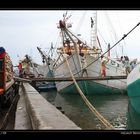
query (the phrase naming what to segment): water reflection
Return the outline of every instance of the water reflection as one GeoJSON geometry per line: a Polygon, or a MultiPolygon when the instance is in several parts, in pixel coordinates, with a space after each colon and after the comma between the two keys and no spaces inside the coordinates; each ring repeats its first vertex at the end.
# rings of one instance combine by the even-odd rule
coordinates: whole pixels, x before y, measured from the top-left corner
{"type": "MultiPolygon", "coordinates": [[[[46,99],[52,103],[57,107],[61,106],[64,111],[66,116],[67,116],[80,127],[83,129],[90,129],[94,130],[99,129],[105,129],[105,127],[103,125],[97,118],[89,109],[82,99],[80,95],[77,92],[77,96],[76,94],[59,94],[54,90],[51,92],[45,93],[41,93],[46,99]]],[[[114,126],[119,130],[120,129],[126,129],[126,124],[127,118],[126,118],[128,106],[128,99],[127,95],[117,95],[111,94],[113,95],[88,95],[86,96],[88,99],[101,114],[114,126]]]]}

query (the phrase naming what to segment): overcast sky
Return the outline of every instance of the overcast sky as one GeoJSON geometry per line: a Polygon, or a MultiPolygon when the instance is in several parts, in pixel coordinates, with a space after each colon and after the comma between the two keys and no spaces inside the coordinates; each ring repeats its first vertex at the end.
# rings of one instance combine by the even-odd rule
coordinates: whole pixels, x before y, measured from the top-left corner
{"type": "MultiPolygon", "coordinates": [[[[0,10],[0,46],[3,46],[9,54],[15,66],[18,62],[18,60],[23,58],[27,54],[31,56],[37,63],[42,63],[41,57],[36,48],[38,46],[42,48],[43,50],[48,51],[51,45],[51,41],[55,46],[59,33],[57,26],[57,24],[61,18],[62,20],[63,14],[67,11],[55,10],[22,10],[0,10]]],[[[123,35],[129,32],[134,26],[140,22],[140,11],[136,10],[118,10],[116,11],[112,10],[108,10],[104,11],[98,10],[98,21],[97,21],[99,37],[104,50],[105,50],[106,43],[111,43],[111,46],[123,37],[123,35]],[[114,34],[114,39],[113,37],[114,34]]],[[[90,18],[95,11],[90,10],[82,11],[84,10],[77,11],[79,10],[68,11],[68,15],[72,15],[69,20],[73,27],[70,29],[77,33],[81,33],[81,37],[90,43],[90,18]]],[[[132,58],[140,58],[140,25],[121,43],[124,45],[123,50],[124,54],[129,56],[132,58]]],[[[112,54],[115,53],[116,49],[118,54],[122,51],[121,47],[117,46],[114,50],[114,53],[112,49],[112,54]]]]}

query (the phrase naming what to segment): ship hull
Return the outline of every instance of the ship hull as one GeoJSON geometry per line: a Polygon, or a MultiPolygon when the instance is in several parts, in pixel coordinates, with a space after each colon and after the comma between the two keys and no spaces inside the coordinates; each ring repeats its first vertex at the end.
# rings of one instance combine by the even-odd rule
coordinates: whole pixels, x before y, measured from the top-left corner
{"type": "MultiPolygon", "coordinates": [[[[122,94],[126,93],[126,90],[116,88],[104,85],[101,84],[93,81],[79,81],[81,82],[77,82],[80,88],[85,95],[94,94],[117,94],[122,93],[122,94]]],[[[59,93],[66,94],[77,94],[78,92],[74,84],[72,84],[68,86],[67,87],[60,90],[59,93]]]]}
{"type": "Polygon", "coordinates": [[[140,114],[140,77],[139,79],[140,75],[140,64],[138,64],[132,71],[129,75],[127,79],[127,91],[128,95],[131,105],[135,110],[136,112],[140,114]]]}
{"type": "MultiPolygon", "coordinates": [[[[124,80],[118,79],[120,80],[100,80],[90,81],[92,80],[86,81],[81,81],[77,83],[85,94],[102,94],[121,93],[126,93],[126,82],[125,78],[124,80]]],[[[79,77],[83,76],[92,77],[100,76],[101,61],[100,59],[98,60],[94,63],[90,65],[87,69],[87,73],[83,73],[83,75],[82,76],[82,72],[79,72],[81,68],[80,69],[80,65],[78,65],[78,60],[75,58],[77,57],[76,54],[68,58],[71,70],[75,77],[79,77]],[[76,60],[75,61],[75,62],[72,61],[76,60]]],[[[74,93],[78,92],[73,82],[56,82],[56,85],[58,92],[63,93],[74,93]]],[[[69,77],[70,75],[66,62],[64,62],[62,63],[56,67],[54,73],[55,73],[55,77],[69,77]]],[[[124,75],[123,72],[123,70],[119,68],[117,68],[110,64],[106,64],[109,69],[107,69],[106,74],[107,72],[107,76],[115,76],[124,75]]],[[[87,54],[86,61],[88,62],[87,65],[94,61],[95,58],[92,56],[88,56],[87,54]]]]}
{"type": "Polygon", "coordinates": [[[140,116],[138,112],[136,112],[136,111],[130,102],[129,100],[128,105],[127,120],[126,125],[126,129],[129,130],[131,129],[132,131],[132,129],[137,130],[139,130],[140,128],[140,116]]]}

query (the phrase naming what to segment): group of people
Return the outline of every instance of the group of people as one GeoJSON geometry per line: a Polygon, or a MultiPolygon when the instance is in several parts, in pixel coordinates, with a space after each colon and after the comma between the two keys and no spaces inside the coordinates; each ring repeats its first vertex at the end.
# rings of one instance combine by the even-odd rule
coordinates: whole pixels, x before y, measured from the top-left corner
{"type": "MultiPolygon", "coordinates": [[[[105,59],[102,55],[101,57],[101,71],[100,72],[102,77],[105,77],[106,75],[106,70],[107,66],[106,68],[106,63],[108,63],[109,59],[105,59]]],[[[82,77],[85,72],[86,76],[88,76],[88,73],[86,68],[87,66],[86,58],[84,54],[81,59],[82,67],[83,68],[82,73],[82,77]]]]}
{"type": "Polygon", "coordinates": [[[124,64],[126,75],[128,75],[130,73],[131,69],[128,56],[121,56],[120,61],[121,62],[124,64]]]}
{"type": "Polygon", "coordinates": [[[18,65],[14,67],[17,67],[18,69],[18,76],[22,78],[26,78],[27,74],[28,76],[29,70],[29,63],[27,58],[26,58],[22,61],[20,60],[18,65]]]}
{"type": "Polygon", "coordinates": [[[137,59],[134,59],[134,60],[130,62],[130,61],[128,57],[129,56],[121,56],[121,57],[120,61],[124,64],[125,70],[127,75],[132,71],[137,64],[137,59]]]}
{"type": "MultiPolygon", "coordinates": [[[[137,64],[137,59],[134,59],[134,60],[130,62],[129,58],[127,57],[129,56],[121,56],[120,61],[121,62],[125,65],[124,66],[126,74],[127,75],[132,71],[137,64]]],[[[104,77],[106,76],[106,67],[107,69],[106,64],[108,63],[109,59],[104,59],[103,55],[102,57],[101,55],[101,76],[104,77]]]]}

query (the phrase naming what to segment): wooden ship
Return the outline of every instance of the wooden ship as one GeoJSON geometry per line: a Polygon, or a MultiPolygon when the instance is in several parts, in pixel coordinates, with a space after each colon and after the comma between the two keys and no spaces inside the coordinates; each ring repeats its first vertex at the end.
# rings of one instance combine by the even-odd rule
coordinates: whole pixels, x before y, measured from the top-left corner
{"type": "MultiPolygon", "coordinates": [[[[70,29],[72,26],[68,21],[69,17],[65,14],[63,20],[59,21],[58,27],[60,31],[61,43],[59,47],[57,49],[58,57],[55,62],[53,67],[54,71],[55,78],[64,77],[70,77],[70,72],[68,69],[65,58],[67,58],[68,61],[72,72],[75,78],[76,77],[98,77],[102,76],[101,73],[101,67],[102,61],[101,56],[102,56],[99,39],[97,33],[97,24],[96,19],[97,19],[96,15],[92,18],[91,25],[91,27],[92,45],[88,45],[85,41],[71,31],[70,29]],[[94,25],[93,23],[94,20],[94,25]]],[[[77,82],[80,87],[85,94],[101,94],[122,93],[126,93],[126,80],[124,79],[117,79],[115,80],[87,80],[79,81],[77,82]]],[[[126,76],[126,74],[124,70],[124,65],[120,62],[110,57],[109,55],[107,56],[104,55],[103,58],[107,68],[106,71],[106,75],[109,76],[126,76]]],[[[63,82],[56,82],[56,85],[58,92],[63,93],[73,93],[77,92],[77,90],[73,82],[65,82],[61,81],[63,82]]]]}

